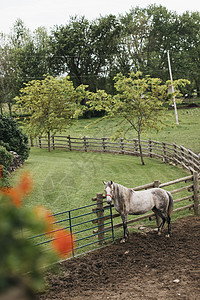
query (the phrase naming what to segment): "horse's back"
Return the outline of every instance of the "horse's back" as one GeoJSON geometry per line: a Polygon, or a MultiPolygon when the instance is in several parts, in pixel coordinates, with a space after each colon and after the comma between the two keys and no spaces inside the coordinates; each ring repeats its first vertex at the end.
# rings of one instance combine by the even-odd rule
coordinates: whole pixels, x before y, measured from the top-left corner
{"type": "Polygon", "coordinates": [[[155,206],[153,196],[150,191],[151,190],[139,191],[134,191],[133,189],[132,193],[132,197],[131,195],[130,202],[129,213],[132,214],[141,214],[145,213],[149,211],[155,206]]]}
{"type": "Polygon", "coordinates": [[[168,193],[167,191],[160,188],[153,188],[148,190],[140,191],[135,191],[133,190],[131,199],[130,200],[130,205],[129,210],[130,210],[129,214],[142,214],[147,212],[151,210],[155,207],[159,209],[162,208],[167,208],[169,204],[169,198],[168,193]]]}

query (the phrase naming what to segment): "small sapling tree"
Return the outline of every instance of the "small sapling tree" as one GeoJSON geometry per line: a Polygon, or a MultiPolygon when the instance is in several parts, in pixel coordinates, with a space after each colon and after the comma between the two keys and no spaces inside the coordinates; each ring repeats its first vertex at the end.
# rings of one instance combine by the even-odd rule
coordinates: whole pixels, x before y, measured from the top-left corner
{"type": "Polygon", "coordinates": [[[174,82],[174,86],[176,87],[175,92],[170,94],[168,92],[170,81],[163,83],[161,79],[148,76],[142,77],[142,72],[131,73],[129,77],[126,77],[119,73],[115,78],[115,86],[117,93],[115,96],[108,95],[103,91],[98,91],[94,94],[89,94],[90,101],[88,102],[90,109],[103,110],[107,113],[104,118],[120,117],[119,126],[115,136],[125,135],[130,130],[135,130],[137,134],[139,149],[142,165],[144,165],[144,162],[141,144],[141,134],[145,131],[153,129],[159,130],[164,123],[166,116],[166,109],[163,105],[165,101],[171,99],[174,95],[178,95],[179,91],[177,88],[178,84],[185,85],[188,81],[181,80],[174,82]]]}

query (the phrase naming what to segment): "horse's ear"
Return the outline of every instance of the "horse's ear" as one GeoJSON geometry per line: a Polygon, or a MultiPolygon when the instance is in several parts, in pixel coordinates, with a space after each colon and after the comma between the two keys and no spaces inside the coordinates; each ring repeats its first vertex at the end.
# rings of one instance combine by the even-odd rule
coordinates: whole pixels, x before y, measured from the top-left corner
{"type": "Polygon", "coordinates": [[[102,181],[105,186],[106,184],[106,182],[104,181],[102,181]]]}
{"type": "Polygon", "coordinates": [[[113,182],[113,181],[111,180],[110,182],[112,186],[113,182]]]}

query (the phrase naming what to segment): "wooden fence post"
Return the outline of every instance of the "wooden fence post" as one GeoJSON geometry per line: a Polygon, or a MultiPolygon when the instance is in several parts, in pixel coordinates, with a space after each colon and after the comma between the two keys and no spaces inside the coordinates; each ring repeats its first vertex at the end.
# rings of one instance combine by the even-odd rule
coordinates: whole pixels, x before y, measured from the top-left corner
{"type": "Polygon", "coordinates": [[[184,149],[184,145],[182,145],[180,146],[181,154],[181,159],[184,160],[185,156],[184,149]]]}
{"type": "Polygon", "coordinates": [[[156,180],[154,182],[154,188],[158,188],[160,184],[160,181],[156,180]]]}
{"type": "Polygon", "coordinates": [[[138,140],[136,139],[134,139],[134,150],[136,153],[137,156],[138,154],[138,140]]]}
{"type": "Polygon", "coordinates": [[[166,143],[164,142],[162,143],[163,147],[163,159],[164,163],[168,163],[167,155],[166,148],[166,143]]]}
{"type": "Polygon", "coordinates": [[[121,154],[124,154],[124,147],[123,138],[120,138],[120,144],[121,150],[121,154]]]}
{"type": "Polygon", "coordinates": [[[86,136],[83,137],[84,141],[84,149],[86,153],[87,151],[87,143],[86,136]]]}
{"type": "Polygon", "coordinates": [[[194,215],[197,215],[195,216],[199,215],[199,187],[198,172],[194,171],[193,174],[193,182],[194,198],[194,215]]]}
{"type": "Polygon", "coordinates": [[[151,159],[152,157],[152,142],[150,138],[148,141],[149,155],[151,159]]]}
{"type": "Polygon", "coordinates": [[[42,148],[41,139],[41,137],[38,138],[39,142],[39,148],[42,148]]]}
{"type": "Polygon", "coordinates": [[[71,146],[71,142],[70,135],[67,136],[68,141],[68,145],[69,151],[72,151],[71,146]]]}
{"type": "Polygon", "coordinates": [[[52,137],[52,145],[54,151],[55,149],[55,144],[54,135],[52,135],[51,139],[52,137]]]}
{"type": "Polygon", "coordinates": [[[174,161],[177,166],[177,147],[176,143],[173,144],[174,150],[174,161]]]}
{"type": "Polygon", "coordinates": [[[103,152],[106,152],[106,143],[105,142],[106,138],[102,137],[102,144],[103,152]]]}
{"type": "Polygon", "coordinates": [[[103,200],[103,195],[101,193],[97,193],[97,209],[98,225],[98,236],[99,244],[103,244],[104,236],[104,217],[103,200]]]}

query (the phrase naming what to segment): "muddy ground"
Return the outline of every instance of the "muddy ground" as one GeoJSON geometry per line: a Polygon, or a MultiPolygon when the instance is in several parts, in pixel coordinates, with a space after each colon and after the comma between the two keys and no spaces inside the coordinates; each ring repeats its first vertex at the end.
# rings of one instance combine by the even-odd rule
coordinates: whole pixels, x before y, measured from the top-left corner
{"type": "Polygon", "coordinates": [[[129,241],[125,244],[120,244],[118,240],[114,244],[79,258],[70,260],[62,264],[62,271],[58,274],[48,276],[49,288],[47,292],[38,296],[38,299],[44,300],[57,299],[61,300],[65,299],[82,300],[88,299],[92,300],[105,299],[179,299],[200,299],[200,217],[189,217],[176,221],[172,226],[172,238],[166,238],[165,235],[159,236],[154,232],[142,233],[131,233],[129,241]]]}

